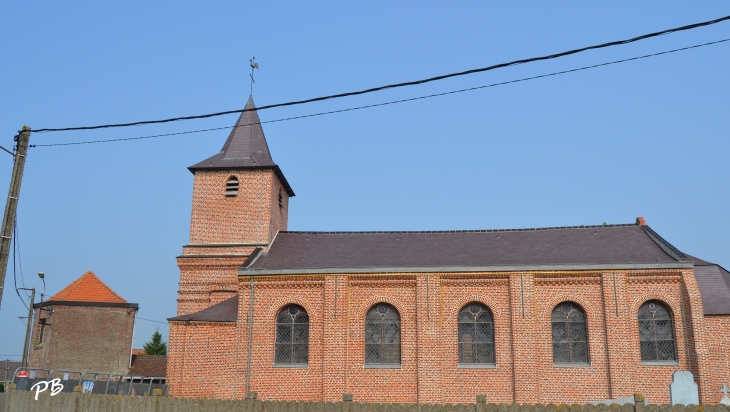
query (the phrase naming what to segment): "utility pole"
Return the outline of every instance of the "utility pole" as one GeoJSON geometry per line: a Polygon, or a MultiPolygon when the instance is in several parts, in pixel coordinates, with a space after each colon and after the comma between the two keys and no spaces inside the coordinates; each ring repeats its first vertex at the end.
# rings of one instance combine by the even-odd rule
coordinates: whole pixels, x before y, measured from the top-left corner
{"type": "Polygon", "coordinates": [[[35,288],[18,288],[24,290],[31,290],[31,294],[29,306],[28,319],[25,340],[24,347],[23,347],[22,367],[27,367],[28,361],[28,354],[29,344],[31,332],[31,327],[33,319],[33,309],[35,292],[35,288]]]}
{"type": "Polygon", "coordinates": [[[16,145],[14,165],[2,225],[0,229],[0,308],[4,291],[5,277],[7,269],[10,249],[16,214],[24,167],[28,148],[31,129],[27,126],[23,126],[23,130],[15,137],[16,145]]]}

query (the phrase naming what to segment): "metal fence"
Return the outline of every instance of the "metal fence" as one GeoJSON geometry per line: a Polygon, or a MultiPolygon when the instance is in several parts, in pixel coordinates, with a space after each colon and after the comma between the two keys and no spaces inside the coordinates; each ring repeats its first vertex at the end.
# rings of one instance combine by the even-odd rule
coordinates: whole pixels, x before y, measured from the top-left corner
{"type": "Polygon", "coordinates": [[[15,370],[12,381],[17,391],[30,391],[33,386],[41,382],[47,382],[57,378],[62,386],[61,393],[69,393],[77,391],[88,394],[140,396],[151,395],[155,389],[162,396],[167,396],[168,388],[165,377],[144,377],[128,375],[111,374],[98,372],[90,372],[59,370],[51,370],[35,368],[20,368],[15,370]],[[28,377],[18,377],[18,372],[27,372],[28,377]]]}

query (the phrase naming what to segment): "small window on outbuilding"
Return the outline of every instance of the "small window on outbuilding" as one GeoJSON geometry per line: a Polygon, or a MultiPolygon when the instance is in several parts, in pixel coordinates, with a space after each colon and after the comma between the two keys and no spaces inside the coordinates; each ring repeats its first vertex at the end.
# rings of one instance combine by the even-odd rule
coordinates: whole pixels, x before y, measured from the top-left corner
{"type": "Polygon", "coordinates": [[[234,176],[233,176],[229,178],[229,179],[226,183],[226,190],[225,195],[228,196],[236,196],[238,192],[239,188],[239,183],[238,179],[234,176]]]}

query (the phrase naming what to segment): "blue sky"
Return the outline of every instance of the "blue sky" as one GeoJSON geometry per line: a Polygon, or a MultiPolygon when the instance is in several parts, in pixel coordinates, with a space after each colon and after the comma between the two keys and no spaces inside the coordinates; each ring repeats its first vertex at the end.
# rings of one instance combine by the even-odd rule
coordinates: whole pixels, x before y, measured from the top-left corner
{"type": "MultiPolygon", "coordinates": [[[[678,53],[559,76],[390,106],[263,125],[271,151],[297,195],[290,203],[289,230],[422,230],[517,228],[631,222],[638,216],[682,251],[730,267],[728,203],[730,42],[678,53]]],[[[0,145],[9,148],[17,129],[91,125],[182,116],[242,108],[249,94],[249,60],[254,54],[260,65],[253,94],[258,106],[433,76],[615,40],[728,15],[728,2],[415,2],[138,2],[38,2],[3,2],[1,10],[0,145]]],[[[18,283],[43,288],[35,273],[44,271],[50,296],[90,269],[128,301],[140,304],[139,318],[162,321],[175,314],[179,273],[175,260],[188,240],[193,175],[185,168],[219,151],[228,130],[116,143],[32,148],[28,156],[18,212],[19,245],[18,283]]],[[[258,113],[263,121],[364,105],[511,80],[729,38],[730,21],[717,25],[612,48],[413,87],[258,113]]],[[[236,114],[212,119],[100,131],[33,134],[30,143],[43,144],[132,137],[234,125],[236,114]]],[[[21,358],[25,308],[13,290],[12,256],[0,316],[0,359],[21,358]]],[[[135,348],[148,341],[157,326],[166,337],[168,325],[139,320],[135,333],[135,348]]],[[[0,151],[0,193],[7,193],[13,158],[0,151]]]]}

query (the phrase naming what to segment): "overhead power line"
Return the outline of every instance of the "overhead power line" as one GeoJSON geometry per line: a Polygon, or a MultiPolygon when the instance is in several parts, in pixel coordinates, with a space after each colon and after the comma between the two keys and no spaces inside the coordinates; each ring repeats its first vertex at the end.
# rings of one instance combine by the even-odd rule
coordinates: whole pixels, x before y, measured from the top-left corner
{"type": "Polygon", "coordinates": [[[598,49],[631,43],[646,39],[676,32],[689,30],[718,23],[730,19],[730,15],[716,19],[647,34],[623,40],[614,41],[567,51],[549,55],[518,60],[475,69],[458,72],[412,81],[392,84],[356,91],[318,97],[309,99],[262,106],[255,109],[241,109],[200,115],[180,117],[158,120],[138,121],[138,122],[64,128],[44,128],[33,131],[35,132],[52,132],[123,127],[207,118],[255,110],[262,110],[280,107],[296,105],[370,93],[383,90],[428,83],[449,78],[488,71],[506,67],[538,61],[553,59],[590,50],[598,49]]]}
{"type": "Polygon", "coordinates": [[[524,78],[485,85],[439,93],[380,103],[349,108],[304,115],[246,124],[235,126],[228,126],[187,131],[143,136],[124,138],[75,142],[44,144],[37,144],[32,147],[66,146],[126,141],[148,139],[153,138],[198,133],[217,130],[230,129],[258,124],[272,123],[319,116],[371,108],[424,99],[471,91],[543,78],[586,70],[611,65],[643,59],[697,48],[721,43],[730,41],[730,38],[721,40],[640,56],[572,69],[524,78]]]}
{"type": "Polygon", "coordinates": [[[136,319],[145,321],[152,322],[160,324],[164,324],[167,325],[168,323],[169,322],[164,322],[153,320],[143,318],[139,317],[136,318],[136,319]]]}

